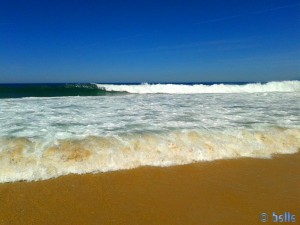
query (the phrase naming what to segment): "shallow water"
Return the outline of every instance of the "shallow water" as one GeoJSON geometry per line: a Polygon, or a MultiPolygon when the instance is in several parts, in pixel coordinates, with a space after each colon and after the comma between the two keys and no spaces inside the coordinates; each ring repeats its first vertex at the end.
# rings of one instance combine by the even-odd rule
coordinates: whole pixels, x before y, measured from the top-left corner
{"type": "MultiPolygon", "coordinates": [[[[251,89],[253,93],[209,93],[187,94],[131,94],[95,96],[8,98],[0,100],[0,182],[47,179],[70,173],[81,173],[116,170],[132,168],[144,165],[167,166],[179,164],[185,164],[198,161],[208,161],[225,158],[250,157],[270,157],[275,153],[294,153],[300,150],[300,92],[288,88],[289,92],[282,92],[282,85],[279,81],[277,93],[272,89],[268,92],[260,92],[268,87],[260,86],[251,89]]],[[[114,89],[126,88],[152,89],[152,85],[114,85],[114,89]]],[[[236,90],[245,89],[245,86],[233,85],[225,87],[236,90]]],[[[175,85],[177,89],[181,85],[175,85]]],[[[220,84],[218,88],[223,90],[220,84]]]]}

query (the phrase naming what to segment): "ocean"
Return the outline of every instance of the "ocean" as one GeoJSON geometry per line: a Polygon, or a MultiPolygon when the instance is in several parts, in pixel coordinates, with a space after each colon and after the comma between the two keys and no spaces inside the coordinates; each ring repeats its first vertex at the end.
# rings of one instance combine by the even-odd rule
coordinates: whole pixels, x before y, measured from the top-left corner
{"type": "Polygon", "coordinates": [[[291,154],[300,151],[300,81],[280,81],[264,83],[227,83],[141,84],[0,84],[0,182],[32,181],[49,179],[68,174],[76,174],[93,173],[134,168],[141,166],[168,166],[186,164],[197,162],[245,157],[262,158],[271,158],[275,154],[291,154]]]}

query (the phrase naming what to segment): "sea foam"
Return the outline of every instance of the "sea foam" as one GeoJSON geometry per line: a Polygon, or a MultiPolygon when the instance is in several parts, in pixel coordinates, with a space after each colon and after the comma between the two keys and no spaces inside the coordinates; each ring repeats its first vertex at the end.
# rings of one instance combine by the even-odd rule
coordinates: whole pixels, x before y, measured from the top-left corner
{"type": "Polygon", "coordinates": [[[227,132],[221,132],[181,131],[177,131],[166,134],[155,134],[110,136],[100,137],[91,136],[78,140],[71,139],[63,140],[59,140],[55,143],[48,144],[24,138],[4,139],[0,140],[0,182],[10,182],[22,180],[31,181],[47,179],[52,178],[71,173],[81,174],[95,172],[103,172],[124,169],[135,168],[141,166],[162,166],[179,165],[202,161],[210,161],[220,159],[228,159],[244,157],[269,158],[274,154],[282,153],[289,154],[299,151],[300,147],[300,129],[283,129],[275,128],[264,132],[250,132],[246,130],[227,132]]]}
{"type": "Polygon", "coordinates": [[[178,94],[186,94],[209,93],[246,93],[269,92],[300,92],[300,81],[280,81],[276,82],[270,82],[265,84],[257,83],[252,83],[240,85],[232,84],[215,84],[211,85],[199,84],[190,85],[178,84],[150,84],[146,83],[137,85],[131,85],[101,84],[97,84],[98,88],[103,89],[107,91],[124,92],[140,94],[153,94],[157,93],[178,94]]]}
{"type": "MultiPolygon", "coordinates": [[[[205,93],[180,95],[176,94],[124,94],[93,96],[15,98],[4,98],[0,100],[0,182],[12,182],[21,180],[32,181],[52,178],[72,173],[80,174],[84,173],[101,172],[134,168],[141,166],[167,166],[223,159],[233,159],[242,157],[269,158],[274,154],[288,154],[298,152],[300,147],[300,91],[289,92],[225,94],[210,94],[205,93]]],[[[297,90],[294,82],[289,82],[297,90]]],[[[287,86],[280,82],[280,86],[287,86]]],[[[269,83],[264,85],[275,86],[269,83]]],[[[176,89],[181,86],[175,85],[176,89]]]]}

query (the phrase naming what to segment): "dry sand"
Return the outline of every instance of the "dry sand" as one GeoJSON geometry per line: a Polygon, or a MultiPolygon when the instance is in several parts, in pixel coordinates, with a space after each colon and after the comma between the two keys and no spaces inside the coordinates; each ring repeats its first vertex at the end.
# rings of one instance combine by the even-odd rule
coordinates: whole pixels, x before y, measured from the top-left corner
{"type": "Polygon", "coordinates": [[[177,166],[164,168],[146,167],[123,171],[83,175],[70,175],[50,180],[35,182],[21,182],[0,184],[0,225],[29,225],[33,224],[48,225],[65,225],[116,224],[129,225],[133,224],[178,225],[202,224],[207,225],[234,224],[275,224],[273,223],[262,223],[259,218],[260,213],[265,212],[270,215],[273,211],[279,214],[289,212],[296,215],[296,224],[300,222],[300,153],[292,155],[279,155],[271,159],[252,159],[248,158],[197,163],[191,165],[177,166]]]}

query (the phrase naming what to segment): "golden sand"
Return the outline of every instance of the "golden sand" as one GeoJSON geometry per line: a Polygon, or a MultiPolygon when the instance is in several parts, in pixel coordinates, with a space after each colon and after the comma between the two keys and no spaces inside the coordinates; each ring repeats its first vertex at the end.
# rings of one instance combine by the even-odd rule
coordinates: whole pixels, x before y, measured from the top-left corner
{"type": "Polygon", "coordinates": [[[253,159],[247,158],[231,160],[223,160],[163,168],[145,167],[129,170],[87,175],[70,175],[50,180],[35,182],[21,182],[0,184],[0,225],[29,225],[33,224],[48,225],[65,225],[116,224],[129,225],[134,224],[179,225],[201,224],[205,225],[236,224],[275,224],[273,223],[262,223],[259,218],[260,213],[266,212],[271,216],[272,211],[281,214],[288,212],[296,215],[297,223],[283,223],[287,224],[296,224],[300,222],[300,153],[292,155],[279,155],[271,159],[253,159]]]}

